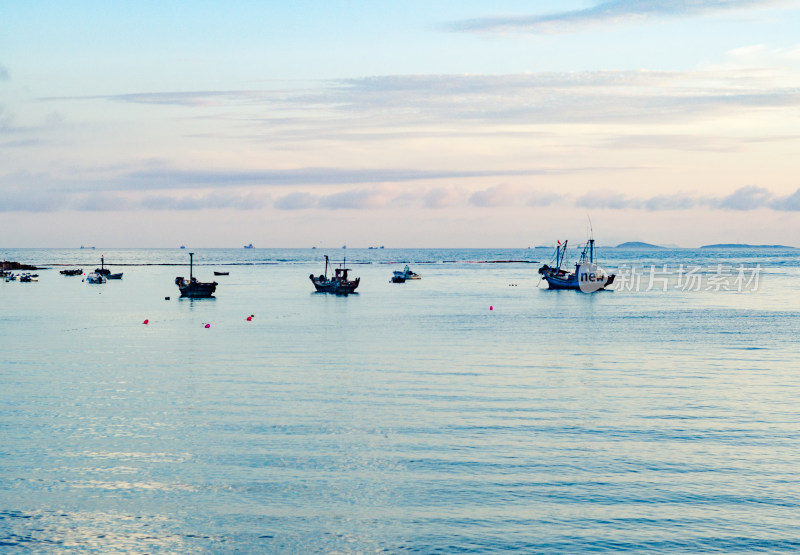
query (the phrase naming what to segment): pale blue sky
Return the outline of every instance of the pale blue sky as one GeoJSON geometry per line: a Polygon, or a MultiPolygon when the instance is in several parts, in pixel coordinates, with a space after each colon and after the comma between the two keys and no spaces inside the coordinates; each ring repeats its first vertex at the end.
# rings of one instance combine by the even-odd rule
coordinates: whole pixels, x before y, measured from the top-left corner
{"type": "Polygon", "coordinates": [[[800,2],[748,0],[636,1],[614,0],[606,2],[139,2],[14,2],[4,6],[0,24],[0,207],[7,228],[1,246],[170,246],[190,241],[199,246],[255,245],[528,246],[583,234],[587,212],[606,243],[633,239],[690,246],[714,241],[800,243],[800,184],[796,152],[800,151],[800,2]]]}

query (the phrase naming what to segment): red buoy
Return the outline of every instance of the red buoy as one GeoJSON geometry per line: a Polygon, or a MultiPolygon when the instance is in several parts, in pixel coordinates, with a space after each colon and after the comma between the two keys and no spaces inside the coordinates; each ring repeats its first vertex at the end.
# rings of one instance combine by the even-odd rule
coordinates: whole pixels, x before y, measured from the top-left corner
{"type": "Polygon", "coordinates": [[[145,319],[143,322],[143,324],[147,325],[148,323],[149,325],[149,319],[145,319]]]}

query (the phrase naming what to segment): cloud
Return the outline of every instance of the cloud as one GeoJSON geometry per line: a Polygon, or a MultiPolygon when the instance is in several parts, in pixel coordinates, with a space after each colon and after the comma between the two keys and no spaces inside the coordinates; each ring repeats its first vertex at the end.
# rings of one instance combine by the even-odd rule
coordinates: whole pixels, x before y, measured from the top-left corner
{"type": "Polygon", "coordinates": [[[280,210],[293,210],[310,209],[316,207],[318,202],[318,197],[309,193],[299,192],[295,192],[276,199],[274,206],[280,210]]]}
{"type": "Polygon", "coordinates": [[[209,170],[187,170],[166,168],[136,170],[120,177],[117,187],[139,190],[195,187],[248,186],[325,185],[336,185],[416,181],[421,180],[449,179],[513,175],[527,175],[544,173],[538,170],[499,171],[425,170],[406,170],[387,168],[361,169],[333,168],[301,168],[285,170],[260,170],[248,171],[226,170],[219,171],[209,170]]]}
{"type": "Polygon", "coordinates": [[[452,187],[436,187],[429,190],[422,198],[423,206],[429,208],[440,209],[450,207],[460,203],[463,199],[463,194],[452,187]]]}
{"type": "Polygon", "coordinates": [[[562,194],[547,192],[535,192],[528,200],[526,204],[529,206],[548,206],[564,200],[568,197],[562,194]]]}
{"type": "Polygon", "coordinates": [[[449,28],[456,31],[487,32],[523,32],[539,34],[551,34],[569,32],[581,28],[610,22],[614,23],[661,17],[683,17],[739,9],[754,9],[783,3],[779,0],[609,0],[584,9],[536,15],[476,18],[451,24],[449,28]]]}
{"type": "Polygon", "coordinates": [[[380,208],[385,205],[385,201],[379,191],[368,189],[354,189],[342,192],[320,197],[319,207],[324,209],[335,210],[349,209],[352,210],[359,210],[380,208]]]}
{"type": "Polygon", "coordinates": [[[519,189],[509,184],[499,184],[481,191],[477,191],[470,196],[469,203],[476,206],[485,207],[493,207],[508,206],[517,203],[519,199],[519,189]]]}
{"type": "Polygon", "coordinates": [[[640,202],[633,200],[622,194],[609,191],[593,191],[585,194],[577,199],[575,203],[578,207],[594,209],[618,209],[635,208],[641,205],[640,202]]]}
{"type": "Polygon", "coordinates": [[[650,198],[646,200],[642,203],[643,208],[650,211],[686,210],[697,206],[698,202],[697,198],[692,196],[681,194],[674,194],[672,195],[661,195],[650,198]]]}
{"type": "Polygon", "coordinates": [[[784,211],[800,211],[800,187],[794,193],[788,196],[775,199],[769,203],[769,206],[775,210],[784,211]]]}
{"type": "Polygon", "coordinates": [[[726,210],[753,210],[767,206],[773,195],[770,191],[765,188],[756,186],[748,186],[737,189],[734,193],[711,202],[712,206],[726,210]]]}

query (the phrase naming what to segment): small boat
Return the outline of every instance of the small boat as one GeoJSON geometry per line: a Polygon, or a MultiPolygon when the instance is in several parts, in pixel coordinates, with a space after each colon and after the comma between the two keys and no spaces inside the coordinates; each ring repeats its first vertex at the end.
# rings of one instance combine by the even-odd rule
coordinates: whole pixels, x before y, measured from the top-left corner
{"type": "Polygon", "coordinates": [[[248,249],[253,249],[254,247],[252,243],[249,244],[244,246],[243,248],[248,249]]]}
{"type": "Polygon", "coordinates": [[[405,283],[406,279],[406,278],[400,275],[394,275],[391,279],[391,283],[405,283]]]}
{"type": "Polygon", "coordinates": [[[215,276],[225,276],[229,275],[229,272],[225,271],[226,272],[220,271],[215,271],[213,272],[215,276]]]}
{"type": "Polygon", "coordinates": [[[19,280],[21,282],[29,282],[38,281],[38,274],[37,274],[24,273],[20,275],[19,280]]]}
{"type": "Polygon", "coordinates": [[[105,257],[101,256],[101,268],[96,268],[93,272],[103,276],[107,279],[122,279],[123,273],[111,274],[110,270],[104,267],[104,258],[105,257]]]}
{"type": "Polygon", "coordinates": [[[408,265],[406,265],[403,271],[393,271],[394,276],[404,278],[404,280],[412,280],[421,279],[421,275],[411,271],[408,265]]]}
{"type": "Polygon", "coordinates": [[[182,276],[176,277],[175,282],[181,293],[181,297],[196,298],[212,298],[218,282],[199,282],[193,275],[193,253],[190,252],[190,277],[188,281],[182,276]]]}
{"type": "Polygon", "coordinates": [[[96,273],[97,272],[93,272],[86,275],[85,282],[92,284],[99,284],[106,283],[106,278],[104,275],[96,273]]]}
{"type": "Polygon", "coordinates": [[[82,275],[83,271],[82,269],[66,269],[60,271],[60,274],[67,276],[71,276],[82,275]]]}
{"type": "Polygon", "coordinates": [[[556,250],[554,267],[545,264],[538,271],[547,282],[550,289],[558,289],[579,290],[587,293],[601,290],[613,283],[615,278],[615,274],[608,274],[599,266],[595,263],[594,252],[594,239],[590,238],[584,248],[579,260],[576,264],[574,272],[568,272],[562,268],[566,254],[568,241],[563,244],[559,241],[556,250]]]}
{"type": "Polygon", "coordinates": [[[324,274],[318,276],[308,275],[315,287],[317,292],[331,293],[345,295],[354,292],[360,282],[360,277],[353,280],[348,280],[348,272],[351,270],[345,267],[346,258],[341,267],[334,269],[334,275],[328,278],[327,274],[329,262],[329,258],[325,254],[325,269],[324,274]]]}

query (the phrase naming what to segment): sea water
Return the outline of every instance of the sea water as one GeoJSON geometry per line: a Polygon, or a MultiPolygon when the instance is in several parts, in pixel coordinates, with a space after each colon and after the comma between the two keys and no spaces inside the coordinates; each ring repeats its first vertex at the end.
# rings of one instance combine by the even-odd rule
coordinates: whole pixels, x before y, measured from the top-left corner
{"type": "Polygon", "coordinates": [[[600,250],[601,265],[618,276],[613,292],[548,291],[536,271],[553,253],[544,249],[451,250],[381,249],[194,249],[194,277],[219,283],[215,299],[181,299],[173,278],[189,275],[187,250],[0,249],[0,258],[48,267],[34,283],[0,282],[0,548],[3,552],[186,553],[353,553],[794,552],[800,550],[800,350],[796,344],[800,320],[800,251],[790,249],[600,250]],[[337,264],[344,258],[361,283],[357,293],[346,297],[315,293],[308,275],[323,273],[325,253],[337,264]],[[122,280],[96,285],[57,272],[75,264],[91,272],[102,256],[113,272],[125,272],[122,280]],[[407,264],[423,278],[401,284],[389,283],[393,272],[407,264]]]}

